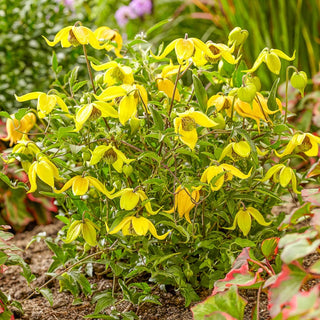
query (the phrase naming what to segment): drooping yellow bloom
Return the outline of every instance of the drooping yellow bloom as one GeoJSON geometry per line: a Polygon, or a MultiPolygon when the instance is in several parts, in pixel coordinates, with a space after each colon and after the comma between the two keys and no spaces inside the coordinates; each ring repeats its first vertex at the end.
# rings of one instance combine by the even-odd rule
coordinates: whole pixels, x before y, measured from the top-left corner
{"type": "Polygon", "coordinates": [[[215,106],[216,110],[219,112],[224,109],[229,117],[231,116],[231,110],[234,97],[230,96],[226,96],[219,94],[218,94],[209,98],[207,102],[207,109],[208,109],[213,106],[215,106]]]}
{"type": "Polygon", "coordinates": [[[194,148],[198,139],[198,135],[196,129],[197,124],[204,127],[213,127],[219,125],[207,116],[201,112],[195,111],[192,107],[191,109],[183,113],[178,114],[178,117],[174,119],[174,123],[175,131],[179,136],[180,140],[192,149],[194,148]]]}
{"type": "Polygon", "coordinates": [[[94,34],[97,40],[102,44],[104,44],[104,48],[108,51],[114,50],[117,57],[123,57],[120,53],[122,46],[122,38],[120,34],[116,31],[109,28],[110,27],[102,26],[104,27],[100,27],[94,31],[94,34]]]}
{"type": "Polygon", "coordinates": [[[294,52],[292,57],[289,56],[282,52],[282,50],[265,48],[261,52],[255,62],[252,68],[248,70],[244,70],[243,72],[247,72],[252,73],[257,70],[260,65],[264,62],[267,66],[270,71],[276,74],[280,74],[281,64],[280,58],[284,59],[288,61],[291,61],[295,59],[295,52],[294,52]]]}
{"type": "Polygon", "coordinates": [[[153,215],[157,214],[160,210],[161,208],[155,211],[152,209],[150,201],[145,201],[149,199],[148,198],[144,191],[139,189],[135,190],[131,188],[125,188],[116,193],[112,195],[112,198],[115,198],[121,196],[120,201],[120,208],[128,211],[132,210],[138,205],[139,201],[144,202],[144,206],[149,214],[153,215]]]}
{"type": "Polygon", "coordinates": [[[234,220],[232,227],[226,228],[225,229],[231,230],[235,230],[237,224],[245,237],[250,232],[252,220],[252,216],[260,225],[265,226],[269,226],[272,222],[273,221],[267,222],[264,219],[264,218],[260,212],[256,209],[252,207],[249,207],[245,209],[240,209],[237,213],[234,220]]]}
{"type": "Polygon", "coordinates": [[[101,145],[96,147],[92,153],[92,156],[89,165],[94,165],[96,164],[103,159],[103,160],[109,164],[111,164],[118,173],[122,173],[123,163],[128,164],[135,160],[133,159],[129,159],[119,150],[113,146],[111,145],[101,145]]]}
{"type": "Polygon", "coordinates": [[[28,175],[30,183],[30,189],[27,193],[31,193],[37,190],[37,186],[36,179],[37,176],[44,182],[52,188],[54,189],[54,181],[55,179],[60,180],[59,172],[57,168],[47,157],[43,156],[39,156],[38,160],[34,161],[29,168],[28,175]]]}
{"type": "Polygon", "coordinates": [[[109,101],[113,100],[117,98],[121,98],[118,111],[120,123],[124,125],[130,118],[135,116],[137,112],[137,107],[138,101],[141,101],[144,107],[148,113],[147,105],[148,101],[148,95],[146,89],[142,86],[137,84],[133,85],[128,85],[124,84],[120,86],[113,86],[109,87],[105,90],[98,96],[94,95],[96,99],[104,101],[109,101]]]}
{"type": "Polygon", "coordinates": [[[198,202],[200,197],[200,192],[198,191],[202,188],[201,187],[195,188],[194,187],[192,192],[187,188],[183,188],[180,184],[175,191],[174,200],[174,207],[168,211],[165,212],[169,213],[173,213],[177,210],[180,217],[184,216],[186,220],[190,223],[191,223],[189,213],[190,215],[190,211],[194,208],[196,202],[198,202]]]}
{"type": "Polygon", "coordinates": [[[95,102],[88,104],[84,105],[79,109],[77,110],[75,118],[76,132],[81,130],[85,122],[89,119],[94,120],[100,117],[107,117],[118,118],[118,112],[114,109],[110,103],[108,103],[101,101],[95,101],[95,102]]]}
{"type": "Polygon", "coordinates": [[[20,102],[29,101],[29,100],[38,99],[37,108],[39,118],[43,118],[53,111],[52,110],[57,106],[55,105],[59,105],[62,110],[67,113],[69,113],[68,109],[66,105],[62,99],[57,95],[50,95],[40,92],[32,92],[25,95],[19,97],[15,95],[16,100],[20,102]]]}
{"type": "Polygon", "coordinates": [[[94,246],[97,244],[96,237],[96,230],[94,230],[99,228],[93,223],[93,222],[86,218],[82,220],[76,220],[72,222],[68,230],[66,238],[64,241],[66,243],[70,243],[76,239],[80,234],[81,232],[84,239],[90,246],[94,246]]]}
{"type": "Polygon", "coordinates": [[[180,73],[184,71],[188,66],[188,64],[180,65],[174,65],[172,62],[172,60],[170,60],[170,64],[163,67],[162,71],[161,72],[161,77],[164,78],[169,78],[175,75],[179,72],[179,68],[180,69],[180,73]]]}
{"type": "Polygon", "coordinates": [[[199,63],[199,65],[203,65],[203,54],[209,57],[213,57],[212,53],[206,45],[200,40],[196,38],[188,38],[186,39],[180,38],[171,42],[159,56],[155,56],[151,51],[152,56],[157,59],[162,59],[165,57],[174,49],[177,57],[178,62],[181,66],[186,60],[192,59],[195,64],[199,63]]]}
{"type": "Polygon", "coordinates": [[[249,143],[246,141],[241,141],[239,142],[233,142],[229,144],[224,148],[220,157],[218,161],[220,162],[226,156],[227,156],[232,159],[235,160],[240,157],[245,158],[249,157],[251,150],[249,143]]]}
{"type": "MultiPolygon", "coordinates": [[[[174,89],[175,85],[174,84],[170,79],[164,78],[157,78],[156,80],[157,86],[159,91],[163,92],[170,98],[174,97],[173,96],[174,89]]],[[[175,89],[174,100],[179,101],[180,101],[180,94],[178,88],[175,89]]]]}
{"type": "Polygon", "coordinates": [[[243,173],[238,169],[231,165],[227,164],[223,164],[219,165],[214,165],[207,168],[203,173],[200,181],[203,182],[210,184],[212,191],[216,191],[220,189],[225,181],[227,181],[232,180],[233,176],[235,176],[241,179],[246,179],[250,177],[252,169],[251,168],[249,172],[247,175],[243,173]],[[215,179],[213,183],[212,180],[215,179]]]}
{"type": "Polygon", "coordinates": [[[109,86],[111,86],[117,84],[127,84],[131,85],[134,81],[133,72],[131,68],[127,66],[122,66],[116,62],[115,61],[111,61],[101,65],[96,65],[91,62],[91,65],[94,70],[98,71],[107,70],[104,75],[103,82],[109,86]]]}
{"type": "Polygon", "coordinates": [[[271,122],[268,117],[268,115],[273,114],[279,112],[281,112],[282,108],[282,105],[279,99],[277,99],[277,104],[279,108],[278,110],[271,111],[268,107],[267,103],[267,99],[262,96],[261,93],[257,92],[255,98],[251,104],[248,103],[240,100],[238,98],[235,100],[234,109],[240,116],[250,118],[256,121],[258,128],[259,132],[260,130],[260,120],[266,121],[270,121],[271,122]]]}
{"type": "Polygon", "coordinates": [[[298,153],[302,152],[306,154],[308,157],[312,157],[317,156],[319,151],[320,137],[318,137],[310,133],[296,133],[289,142],[283,152],[280,155],[276,150],[275,152],[277,156],[281,158],[287,155],[294,153],[298,153]]]}
{"type": "Polygon", "coordinates": [[[26,134],[32,129],[36,122],[36,116],[31,112],[24,115],[20,121],[16,119],[14,114],[11,115],[11,118],[8,118],[6,122],[7,137],[1,138],[1,140],[6,141],[10,141],[10,146],[11,146],[23,138],[24,134],[26,134]]]}
{"type": "MultiPolygon", "coordinates": [[[[40,151],[36,144],[29,140],[25,137],[23,137],[22,140],[18,141],[20,143],[16,144],[12,150],[12,154],[19,154],[24,155],[33,159],[40,151]]],[[[26,173],[27,171],[28,173],[31,164],[30,160],[27,160],[23,158],[21,158],[21,164],[26,173]]],[[[13,157],[12,159],[7,162],[8,163],[12,162],[11,160],[15,161],[13,157]]]]}
{"type": "Polygon", "coordinates": [[[103,184],[97,179],[93,177],[89,176],[87,176],[83,177],[79,175],[72,178],[59,190],[54,189],[54,192],[58,194],[64,192],[71,187],[72,187],[72,191],[74,195],[79,196],[86,194],[88,190],[90,185],[93,186],[99,191],[104,194],[109,198],[111,198],[114,191],[113,189],[110,193],[103,184]]]}
{"type": "Polygon", "coordinates": [[[172,231],[169,231],[162,235],[158,235],[154,225],[153,225],[151,221],[143,217],[139,217],[139,218],[132,216],[123,219],[109,234],[114,234],[122,230],[123,235],[135,235],[142,236],[146,235],[148,231],[156,238],[160,240],[166,239],[167,235],[172,231]]]}
{"type": "Polygon", "coordinates": [[[95,35],[89,28],[82,26],[68,26],[59,31],[55,36],[54,40],[50,41],[45,37],[43,36],[49,46],[55,46],[59,42],[61,42],[61,46],[66,48],[72,46],[85,45],[90,44],[93,48],[98,49],[103,49],[105,45],[100,45],[98,40],[95,35]]]}
{"type": "Polygon", "coordinates": [[[215,63],[219,61],[222,58],[231,64],[235,64],[238,63],[238,62],[241,57],[237,58],[236,60],[232,54],[233,53],[235,48],[235,44],[233,44],[231,48],[226,45],[221,43],[214,43],[210,41],[209,40],[206,44],[209,49],[212,53],[212,56],[207,56],[206,54],[205,58],[211,63],[215,63]]]}
{"type": "Polygon", "coordinates": [[[269,180],[272,176],[275,183],[279,183],[280,181],[280,185],[285,188],[290,182],[291,180],[292,184],[292,187],[293,191],[297,194],[298,194],[302,193],[297,190],[297,182],[295,173],[292,168],[288,167],[283,164],[279,164],[272,166],[267,172],[264,178],[260,180],[258,180],[264,182],[268,180],[269,180]]]}

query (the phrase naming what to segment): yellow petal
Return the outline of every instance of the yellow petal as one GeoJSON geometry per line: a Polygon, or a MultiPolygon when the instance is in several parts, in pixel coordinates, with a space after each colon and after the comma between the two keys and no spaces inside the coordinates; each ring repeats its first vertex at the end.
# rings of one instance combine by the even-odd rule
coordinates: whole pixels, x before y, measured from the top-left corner
{"type": "Polygon", "coordinates": [[[272,53],[266,54],[265,59],[265,61],[269,70],[274,73],[278,75],[280,72],[281,66],[281,62],[279,58],[276,54],[271,52],[272,53]]]}
{"type": "Polygon", "coordinates": [[[194,112],[190,112],[189,115],[191,117],[195,120],[195,122],[201,126],[206,127],[212,127],[218,125],[217,123],[212,120],[207,116],[201,112],[197,111],[192,111],[194,112]]]}
{"type": "Polygon", "coordinates": [[[120,199],[120,205],[121,209],[127,210],[129,211],[136,207],[139,201],[139,195],[131,190],[133,189],[128,189],[127,191],[123,193],[120,199]]]}
{"type": "Polygon", "coordinates": [[[89,163],[89,165],[94,165],[98,163],[104,156],[107,151],[112,148],[111,146],[107,146],[101,145],[102,146],[97,146],[92,153],[92,155],[91,159],[89,163]]]}
{"type": "Polygon", "coordinates": [[[37,168],[37,174],[40,179],[47,184],[53,188],[54,188],[54,177],[53,173],[52,168],[48,163],[47,161],[42,160],[38,163],[37,168]]]}
{"type": "MultiPolygon", "coordinates": [[[[71,25],[60,30],[56,35],[53,41],[52,42],[47,39],[47,38],[43,36],[43,37],[49,46],[53,46],[57,44],[58,42],[64,40],[62,39],[67,39],[70,31],[73,27],[71,25]]],[[[68,47],[72,45],[68,42],[68,46],[64,41],[65,46],[64,44],[63,47],[68,47]]]]}
{"type": "Polygon", "coordinates": [[[256,209],[252,207],[248,207],[250,208],[247,208],[247,210],[251,215],[259,224],[263,226],[267,226],[271,224],[272,222],[273,221],[267,222],[265,221],[261,213],[256,209]]]}
{"type": "Polygon", "coordinates": [[[100,71],[108,69],[113,67],[117,67],[118,65],[118,63],[114,61],[109,61],[109,62],[99,65],[95,65],[92,61],[91,64],[92,68],[96,71],[100,71]]]}
{"type": "Polygon", "coordinates": [[[93,222],[92,222],[88,219],[84,219],[84,222],[82,226],[82,234],[85,241],[91,246],[95,246],[97,245],[96,236],[96,231],[93,222]]]}
{"type": "Polygon", "coordinates": [[[28,193],[31,193],[37,190],[36,177],[37,163],[36,161],[32,163],[32,164],[29,168],[28,174],[30,185],[30,191],[29,189],[28,193]]]}
{"type": "Polygon", "coordinates": [[[250,170],[248,174],[247,175],[243,173],[238,169],[231,165],[227,164],[221,164],[220,167],[221,167],[225,170],[230,172],[233,175],[237,177],[242,179],[246,179],[250,177],[252,169],[252,167],[250,170]]]}
{"type": "Polygon", "coordinates": [[[137,217],[132,217],[132,222],[133,228],[135,231],[137,235],[146,235],[147,231],[148,233],[149,225],[149,220],[143,217],[135,218],[137,217]]]}
{"type": "Polygon", "coordinates": [[[74,177],[72,178],[68,181],[67,181],[63,187],[59,190],[54,189],[54,192],[58,194],[62,193],[63,192],[64,192],[71,187],[73,183],[76,178],[77,177],[74,177]]]}
{"type": "Polygon", "coordinates": [[[93,104],[87,104],[89,105],[85,105],[79,109],[77,111],[75,119],[76,127],[75,131],[80,131],[82,128],[84,124],[89,118],[92,112],[93,108],[93,104]]]}
{"type": "Polygon", "coordinates": [[[89,186],[89,182],[86,177],[77,176],[73,178],[75,179],[74,180],[72,186],[72,191],[74,195],[82,196],[83,195],[88,191],[89,186]]]}
{"type": "Polygon", "coordinates": [[[256,71],[263,61],[267,53],[264,49],[259,55],[251,69],[241,71],[243,72],[250,73],[254,73],[252,72],[256,71]]]}
{"type": "Polygon", "coordinates": [[[18,102],[22,102],[35,99],[39,99],[37,98],[42,94],[44,93],[40,92],[32,92],[27,94],[26,94],[22,96],[19,96],[21,97],[15,95],[15,97],[18,102]]]}
{"type": "Polygon", "coordinates": [[[190,39],[184,39],[180,38],[182,39],[178,39],[175,45],[175,50],[179,64],[182,64],[183,60],[187,60],[191,57],[192,57],[195,51],[195,49],[193,41],[190,39]]]}
{"type": "Polygon", "coordinates": [[[130,94],[122,98],[119,105],[119,120],[122,125],[126,125],[124,124],[137,112],[137,108],[136,101],[134,95],[130,94]]]}
{"type": "Polygon", "coordinates": [[[293,172],[291,168],[289,167],[283,167],[280,172],[279,175],[279,180],[282,187],[286,187],[289,183],[291,181],[293,172]]]}
{"type": "Polygon", "coordinates": [[[171,231],[169,231],[166,233],[162,235],[158,235],[156,230],[154,226],[151,221],[150,221],[146,219],[148,221],[149,227],[150,228],[148,228],[151,234],[156,238],[160,240],[162,240],[166,238],[167,236],[171,231]]]}
{"type": "Polygon", "coordinates": [[[70,243],[76,239],[79,235],[81,231],[82,227],[82,221],[76,220],[72,222],[68,230],[66,238],[64,241],[66,243],[70,243]]]}
{"type": "Polygon", "coordinates": [[[110,195],[114,192],[114,188],[113,190],[109,192],[103,184],[97,179],[93,177],[87,176],[86,179],[88,179],[90,184],[94,186],[97,190],[104,194],[109,198],[112,196],[110,195]]]}
{"type": "Polygon", "coordinates": [[[226,156],[232,157],[232,150],[235,143],[233,142],[229,144],[223,149],[223,150],[219,159],[218,162],[221,162],[224,158],[226,156]]]}
{"type": "Polygon", "coordinates": [[[295,173],[293,173],[292,176],[292,187],[293,191],[297,194],[301,194],[302,193],[298,191],[297,188],[297,182],[295,173]]]}
{"type": "Polygon", "coordinates": [[[250,155],[251,149],[249,143],[245,141],[241,141],[237,143],[236,142],[233,146],[233,149],[235,152],[236,153],[242,157],[248,157],[250,155]]]}
{"type": "Polygon", "coordinates": [[[108,233],[110,234],[114,234],[118,232],[128,224],[130,224],[132,220],[135,217],[129,216],[131,217],[127,217],[122,220],[113,230],[108,233]]]}
{"type": "MultiPolygon", "coordinates": [[[[171,80],[167,79],[157,79],[157,86],[159,91],[164,92],[169,98],[173,98],[174,84],[171,80]]],[[[174,98],[176,101],[180,101],[180,96],[179,91],[176,87],[174,98]]]]}
{"type": "Polygon", "coordinates": [[[42,113],[46,115],[50,113],[56,105],[57,101],[55,96],[53,95],[48,95],[44,93],[43,93],[39,95],[37,107],[37,111],[41,111],[42,113]]]}
{"type": "Polygon", "coordinates": [[[95,107],[101,111],[101,116],[103,117],[107,117],[118,118],[118,112],[112,107],[110,103],[108,103],[101,101],[94,101],[96,102],[92,103],[95,107]]]}
{"type": "Polygon", "coordinates": [[[179,131],[180,136],[180,140],[188,146],[193,150],[195,146],[198,139],[198,135],[196,129],[194,129],[190,131],[185,131],[181,128],[179,131]]]}
{"type": "Polygon", "coordinates": [[[119,97],[125,96],[127,92],[126,91],[125,89],[119,86],[112,86],[103,91],[102,92],[99,96],[94,95],[97,100],[109,101],[119,97]]]}
{"type": "Polygon", "coordinates": [[[291,61],[295,59],[295,50],[294,52],[292,56],[293,57],[291,57],[287,55],[283,52],[281,50],[275,49],[271,49],[270,52],[275,54],[279,57],[288,61],[291,61]]]}
{"type": "Polygon", "coordinates": [[[240,229],[243,233],[244,236],[247,236],[251,228],[251,221],[252,223],[250,212],[249,214],[248,210],[239,210],[237,214],[237,222],[240,229]]]}
{"type": "Polygon", "coordinates": [[[283,164],[278,164],[273,166],[267,171],[267,172],[264,178],[260,180],[260,181],[264,182],[268,180],[280,170],[285,167],[284,166],[283,164]]]}
{"type": "Polygon", "coordinates": [[[165,49],[161,55],[157,56],[155,56],[150,50],[151,55],[155,58],[160,60],[161,59],[162,59],[168,55],[175,47],[176,44],[179,39],[175,39],[177,40],[173,40],[165,49]]]}

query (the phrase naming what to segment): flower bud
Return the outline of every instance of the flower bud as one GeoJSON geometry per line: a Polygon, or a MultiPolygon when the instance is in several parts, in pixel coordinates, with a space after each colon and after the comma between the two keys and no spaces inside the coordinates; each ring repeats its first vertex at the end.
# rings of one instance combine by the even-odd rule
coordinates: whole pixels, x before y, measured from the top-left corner
{"type": "Polygon", "coordinates": [[[100,73],[96,75],[95,78],[95,82],[97,85],[101,85],[103,84],[103,80],[104,76],[102,73],[100,73]]]}
{"type": "Polygon", "coordinates": [[[280,59],[276,53],[272,52],[267,54],[265,60],[266,58],[266,63],[269,70],[274,73],[278,75],[280,72],[281,67],[281,63],[280,59]]]}
{"type": "Polygon", "coordinates": [[[256,95],[256,90],[257,92],[256,86],[252,83],[248,83],[247,85],[240,88],[239,88],[237,93],[240,100],[244,102],[251,103],[254,99],[256,95]]]}
{"type": "Polygon", "coordinates": [[[131,134],[135,133],[140,127],[141,123],[141,120],[135,117],[132,117],[129,122],[131,129],[131,134]]]}
{"type": "Polygon", "coordinates": [[[238,46],[244,43],[246,40],[249,34],[250,33],[246,30],[242,30],[240,27],[236,27],[229,33],[228,40],[228,46],[235,44],[237,46],[238,46]]]}
{"type": "Polygon", "coordinates": [[[261,89],[261,82],[259,78],[260,77],[255,76],[253,77],[248,77],[246,80],[246,84],[253,83],[255,86],[257,91],[259,92],[261,89]]]}
{"type": "Polygon", "coordinates": [[[85,161],[89,161],[91,158],[91,153],[87,150],[83,152],[82,155],[82,159],[85,161]]]}
{"type": "Polygon", "coordinates": [[[304,90],[307,84],[307,76],[305,72],[303,71],[299,71],[301,72],[294,72],[290,80],[292,87],[299,90],[302,96],[303,98],[304,96],[304,90]]]}
{"type": "Polygon", "coordinates": [[[214,129],[224,129],[225,127],[225,120],[222,114],[220,113],[215,113],[215,114],[210,116],[210,119],[217,123],[217,125],[212,128],[214,129]]]}
{"type": "Polygon", "coordinates": [[[125,177],[129,177],[132,173],[133,171],[133,167],[129,164],[125,164],[122,169],[124,174],[127,176],[125,177]]]}

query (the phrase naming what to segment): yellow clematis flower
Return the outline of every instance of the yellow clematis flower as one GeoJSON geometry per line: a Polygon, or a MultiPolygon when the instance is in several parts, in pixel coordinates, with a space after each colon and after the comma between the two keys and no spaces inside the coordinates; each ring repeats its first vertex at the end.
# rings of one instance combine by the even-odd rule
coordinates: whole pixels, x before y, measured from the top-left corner
{"type": "Polygon", "coordinates": [[[273,221],[267,222],[265,221],[261,213],[256,209],[252,207],[249,207],[244,209],[240,209],[237,213],[234,220],[232,227],[226,228],[225,229],[231,230],[235,230],[237,224],[245,237],[250,232],[252,220],[252,216],[260,225],[265,226],[269,226],[272,222],[273,221]]]}
{"type": "Polygon", "coordinates": [[[164,78],[169,78],[177,74],[180,68],[180,73],[182,73],[188,66],[188,64],[180,65],[174,65],[172,62],[172,60],[170,60],[170,64],[163,67],[162,71],[161,72],[161,77],[164,78]]]}
{"type": "Polygon", "coordinates": [[[57,106],[55,105],[59,105],[62,110],[67,113],[69,113],[68,109],[66,105],[62,99],[57,95],[50,95],[40,92],[33,92],[19,97],[15,95],[16,100],[20,102],[29,101],[29,100],[38,99],[37,107],[38,115],[40,119],[43,118],[53,111],[52,110],[57,106]]]}
{"type": "MultiPolygon", "coordinates": [[[[175,85],[170,79],[164,78],[157,78],[156,81],[157,86],[159,91],[163,92],[170,98],[172,98],[175,85]]],[[[176,88],[174,96],[174,100],[179,101],[180,101],[181,98],[180,95],[178,88],[176,88]]]]}
{"type": "Polygon", "coordinates": [[[209,49],[212,53],[212,56],[205,56],[206,60],[207,60],[211,63],[217,63],[222,58],[231,64],[237,64],[241,57],[237,58],[236,60],[232,54],[233,53],[235,48],[235,44],[233,44],[231,48],[226,45],[221,43],[213,43],[212,41],[208,41],[206,44],[209,49]]]}
{"type": "Polygon", "coordinates": [[[123,235],[135,235],[142,236],[146,235],[148,231],[156,238],[160,240],[166,239],[167,235],[172,231],[169,231],[166,233],[162,235],[158,235],[156,230],[154,226],[151,221],[143,217],[139,217],[139,218],[132,216],[123,219],[109,234],[114,234],[122,230],[123,235]]]}
{"type": "Polygon", "coordinates": [[[113,146],[111,145],[101,145],[96,147],[92,153],[92,156],[89,165],[94,165],[96,164],[103,159],[109,164],[111,164],[118,173],[122,173],[123,163],[128,164],[135,160],[133,159],[129,159],[119,150],[113,146]]]}
{"type": "MultiPolygon", "coordinates": [[[[147,108],[148,99],[148,95],[146,89],[142,86],[137,84],[133,85],[128,85],[124,84],[120,86],[113,86],[109,87],[105,90],[98,96],[94,95],[96,99],[104,101],[109,101],[113,100],[117,98],[121,98],[118,111],[120,123],[123,125],[131,118],[136,116],[137,110],[137,106],[139,99],[145,108],[147,108]]],[[[148,108],[144,111],[148,112],[148,108]]]]}
{"type": "Polygon", "coordinates": [[[225,110],[228,116],[231,117],[231,110],[234,97],[230,96],[225,96],[221,94],[217,94],[209,98],[207,102],[207,111],[210,107],[215,106],[216,109],[219,113],[221,110],[225,110]]]}
{"type": "Polygon", "coordinates": [[[294,153],[298,153],[302,152],[304,153],[309,157],[313,157],[318,155],[319,151],[320,137],[314,135],[310,133],[296,133],[289,142],[283,152],[280,155],[276,150],[275,152],[277,156],[281,158],[287,155],[294,153]]]}
{"type": "Polygon", "coordinates": [[[96,236],[96,230],[94,230],[99,228],[93,223],[93,222],[86,218],[82,220],[76,220],[72,222],[68,230],[66,238],[64,241],[66,243],[70,243],[76,239],[80,234],[81,232],[84,239],[90,246],[94,246],[97,245],[96,236]]]}
{"type": "Polygon", "coordinates": [[[120,53],[122,46],[123,41],[121,35],[116,31],[109,28],[110,27],[102,26],[104,27],[100,27],[94,31],[94,34],[97,40],[104,45],[105,50],[109,51],[114,50],[117,57],[123,57],[120,53]]]}
{"type": "Polygon", "coordinates": [[[37,160],[33,162],[29,168],[28,173],[28,175],[30,183],[30,190],[26,193],[31,193],[37,190],[37,187],[36,178],[38,175],[38,178],[54,189],[54,179],[60,180],[59,172],[57,168],[47,157],[43,156],[39,156],[37,160]]]}
{"type": "Polygon", "coordinates": [[[251,150],[249,143],[246,141],[242,141],[238,142],[233,142],[229,144],[224,148],[220,157],[218,161],[221,162],[224,157],[227,156],[233,160],[238,160],[239,156],[243,158],[245,158],[249,157],[251,150]]]}
{"type": "Polygon", "coordinates": [[[173,213],[177,210],[180,217],[180,218],[184,216],[186,220],[190,223],[191,223],[189,213],[190,215],[190,211],[194,208],[196,202],[198,202],[200,197],[200,192],[198,191],[202,188],[201,187],[195,188],[193,186],[193,190],[192,192],[187,188],[183,188],[180,184],[175,191],[174,200],[174,207],[171,209],[165,212],[169,213],[173,213]]]}
{"type": "Polygon", "coordinates": [[[138,205],[139,201],[144,202],[144,206],[150,215],[154,215],[158,213],[161,209],[161,208],[155,211],[152,209],[150,201],[146,202],[148,198],[144,191],[139,189],[135,190],[131,188],[125,188],[116,193],[112,195],[112,198],[115,198],[121,196],[120,201],[120,208],[128,211],[132,210],[138,205]]]}
{"type": "Polygon", "coordinates": [[[88,104],[84,105],[76,111],[75,122],[76,127],[75,132],[76,132],[80,131],[85,123],[88,119],[93,120],[95,120],[100,117],[107,117],[118,118],[118,112],[113,108],[111,104],[101,101],[95,101],[95,102],[88,104]]]}
{"type": "Polygon", "coordinates": [[[208,167],[203,173],[200,180],[201,182],[205,182],[209,184],[210,184],[212,191],[218,191],[222,186],[225,181],[227,181],[232,180],[233,176],[235,176],[241,179],[245,179],[249,178],[251,174],[252,168],[250,170],[248,174],[247,175],[243,173],[238,169],[231,165],[227,164],[222,164],[220,165],[216,165],[208,167]],[[215,178],[216,178],[216,180],[213,185],[211,181],[215,178]]]}
{"type": "Polygon", "coordinates": [[[9,146],[11,146],[21,139],[32,129],[36,122],[36,116],[31,112],[25,115],[19,120],[16,119],[14,114],[11,115],[11,118],[8,118],[6,122],[7,137],[1,138],[1,140],[6,141],[10,141],[9,146]]]}
{"type": "Polygon", "coordinates": [[[297,194],[298,194],[302,193],[297,190],[297,182],[295,173],[292,168],[288,167],[283,164],[279,164],[272,166],[267,172],[264,178],[259,180],[259,181],[264,182],[268,180],[273,176],[273,179],[275,183],[279,183],[280,181],[280,185],[285,188],[290,182],[291,180],[292,184],[292,187],[293,191],[297,194]]]}
{"type": "Polygon", "coordinates": [[[55,46],[59,42],[61,42],[61,46],[66,48],[72,46],[85,45],[90,44],[93,48],[98,49],[103,49],[106,45],[100,45],[98,40],[95,35],[89,28],[82,26],[68,26],[59,31],[55,36],[54,40],[50,41],[45,37],[43,36],[46,42],[50,46],[55,46]]]}
{"type": "Polygon", "coordinates": [[[178,114],[178,117],[174,119],[174,125],[175,131],[179,136],[180,140],[188,146],[193,150],[195,146],[198,139],[198,135],[196,129],[197,124],[204,127],[213,127],[219,125],[207,116],[201,112],[195,111],[192,107],[191,109],[183,113],[178,114]]]}
{"type": "Polygon", "coordinates": [[[291,61],[295,59],[295,51],[291,57],[280,51],[282,50],[265,48],[261,52],[255,62],[252,68],[248,70],[244,70],[243,72],[245,72],[252,73],[257,70],[260,65],[264,62],[267,66],[270,71],[278,75],[280,72],[281,67],[281,63],[280,58],[287,60],[287,61],[291,61]]]}
{"type": "Polygon", "coordinates": [[[123,84],[127,84],[131,85],[134,81],[133,72],[131,68],[127,66],[122,66],[116,62],[115,61],[111,61],[101,65],[96,65],[91,62],[91,65],[94,70],[98,71],[107,70],[104,75],[103,82],[109,86],[111,86],[119,83],[123,84]]]}
{"type": "MultiPolygon", "coordinates": [[[[20,154],[34,158],[40,151],[36,144],[29,140],[25,137],[23,137],[22,140],[18,141],[18,144],[14,146],[12,150],[12,154],[20,154]]],[[[27,171],[28,173],[31,163],[30,161],[23,158],[21,158],[21,164],[26,173],[27,171]]],[[[6,162],[10,163],[15,160],[13,158],[6,162]]]]}
{"type": "Polygon", "coordinates": [[[59,190],[54,189],[54,192],[58,194],[64,192],[71,187],[72,187],[72,191],[75,196],[81,196],[87,193],[88,190],[90,185],[93,186],[99,191],[104,194],[109,198],[111,199],[114,188],[110,193],[103,184],[97,179],[93,177],[89,176],[87,176],[83,177],[79,175],[72,178],[59,190]]]}
{"type": "Polygon", "coordinates": [[[268,117],[268,115],[273,114],[279,112],[281,112],[282,108],[281,100],[277,99],[277,104],[279,108],[278,110],[271,111],[268,107],[267,103],[267,99],[262,96],[262,94],[257,92],[255,98],[251,104],[248,103],[240,100],[241,99],[236,98],[234,106],[234,110],[241,116],[250,118],[256,121],[258,127],[258,131],[260,131],[260,120],[266,121],[270,121],[271,122],[268,117]]]}
{"type": "Polygon", "coordinates": [[[196,38],[188,38],[186,39],[180,38],[171,42],[159,56],[155,56],[151,51],[151,55],[155,58],[160,60],[167,56],[174,48],[177,58],[179,65],[183,65],[186,60],[192,59],[195,64],[199,63],[199,65],[203,65],[203,54],[209,57],[213,57],[212,53],[206,45],[200,40],[196,38]]]}

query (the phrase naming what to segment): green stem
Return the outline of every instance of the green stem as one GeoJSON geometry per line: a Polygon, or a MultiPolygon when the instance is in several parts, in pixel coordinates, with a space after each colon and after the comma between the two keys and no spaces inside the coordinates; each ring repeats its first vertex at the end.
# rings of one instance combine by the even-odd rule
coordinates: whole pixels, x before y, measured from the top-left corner
{"type": "Polygon", "coordinates": [[[96,95],[96,89],[94,83],[91,69],[87,54],[87,51],[85,45],[83,45],[83,50],[86,61],[88,71],[91,82],[93,89],[93,90],[96,95]]]}
{"type": "Polygon", "coordinates": [[[288,93],[289,77],[289,70],[292,69],[298,72],[297,68],[293,66],[288,66],[286,70],[286,79],[285,96],[285,114],[284,123],[285,125],[287,121],[288,109],[288,93]]]}

